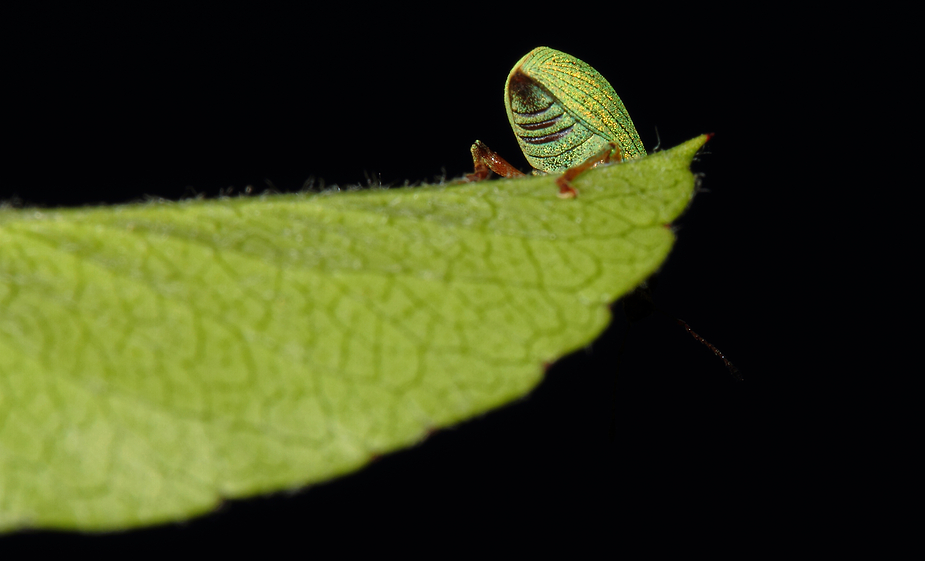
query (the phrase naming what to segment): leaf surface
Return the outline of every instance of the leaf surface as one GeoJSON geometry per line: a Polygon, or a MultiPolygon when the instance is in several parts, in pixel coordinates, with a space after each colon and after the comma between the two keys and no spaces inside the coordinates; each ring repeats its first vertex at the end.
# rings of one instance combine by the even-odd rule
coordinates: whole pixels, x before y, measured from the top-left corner
{"type": "Polygon", "coordinates": [[[688,166],[707,136],[636,161],[593,169],[577,179],[578,199],[559,200],[553,176],[398,189],[163,202],[68,210],[0,209],[0,531],[28,527],[110,530],[182,519],[213,509],[220,500],[303,486],[359,469],[374,457],[421,441],[429,431],[453,424],[525,395],[542,379],[545,365],[591,342],[611,321],[608,305],[653,273],[667,256],[675,238],[668,226],[689,204],[696,181],[688,166]]]}

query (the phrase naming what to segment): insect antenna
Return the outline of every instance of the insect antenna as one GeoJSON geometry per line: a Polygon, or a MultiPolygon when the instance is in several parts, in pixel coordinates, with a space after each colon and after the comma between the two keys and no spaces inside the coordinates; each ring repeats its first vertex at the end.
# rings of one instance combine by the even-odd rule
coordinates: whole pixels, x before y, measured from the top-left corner
{"type": "Polygon", "coordinates": [[[661,151],[661,140],[659,132],[657,126],[652,127],[654,128],[657,140],[657,143],[651,152],[654,153],[661,151]]]}
{"type": "MultiPolygon", "coordinates": [[[[723,361],[731,375],[738,381],[744,381],[739,369],[715,346],[693,330],[686,322],[669,314],[655,305],[652,292],[657,277],[653,277],[639,285],[636,289],[620,300],[629,326],[656,311],[674,321],[686,331],[697,341],[709,348],[715,355],[723,361]]],[[[618,376],[614,376],[612,418],[609,434],[612,441],[616,439],[618,385],[617,380],[618,376]]],[[[616,358],[615,367],[617,373],[626,345],[628,331],[622,339],[616,358]]]]}
{"type": "MultiPolygon", "coordinates": [[[[744,381],[744,380],[737,367],[730,361],[726,357],[719,349],[701,336],[692,330],[690,326],[684,321],[679,318],[674,318],[675,322],[688,332],[693,338],[706,346],[719,358],[723,361],[732,376],[739,381],[744,381]]],[[[669,317],[671,316],[661,310],[656,308],[656,310],[669,317]]]]}
{"type": "Polygon", "coordinates": [[[630,322],[634,322],[646,317],[655,311],[676,322],[696,340],[707,347],[719,358],[723,361],[732,376],[739,381],[744,380],[738,369],[719,349],[693,330],[686,322],[666,312],[655,305],[652,294],[652,290],[655,284],[655,277],[651,277],[648,281],[643,283],[622,300],[624,310],[630,322]]]}

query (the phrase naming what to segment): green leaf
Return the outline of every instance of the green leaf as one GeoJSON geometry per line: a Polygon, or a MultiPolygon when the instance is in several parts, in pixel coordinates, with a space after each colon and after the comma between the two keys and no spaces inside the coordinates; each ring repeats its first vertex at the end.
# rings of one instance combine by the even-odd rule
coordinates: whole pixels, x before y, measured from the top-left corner
{"type": "Polygon", "coordinates": [[[578,199],[561,200],[552,176],[399,189],[164,202],[73,210],[0,209],[0,531],[27,527],[110,530],[181,519],[213,509],[220,500],[303,486],[359,469],[376,456],[422,441],[431,430],[445,427],[525,395],[543,378],[544,365],[591,342],[611,320],[609,305],[660,267],[675,239],[668,226],[690,202],[696,181],[689,162],[708,137],[699,137],[673,149],[623,164],[596,168],[577,178],[578,199]]]}

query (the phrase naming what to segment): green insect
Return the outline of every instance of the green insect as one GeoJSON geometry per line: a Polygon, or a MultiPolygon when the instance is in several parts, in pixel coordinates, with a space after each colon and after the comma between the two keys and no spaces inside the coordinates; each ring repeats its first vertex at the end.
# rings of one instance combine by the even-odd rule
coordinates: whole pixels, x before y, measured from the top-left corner
{"type": "MultiPolygon", "coordinates": [[[[643,157],[646,152],[628,112],[610,84],[590,65],[565,53],[546,47],[538,47],[523,57],[510,72],[505,88],[505,102],[508,118],[523,152],[535,174],[565,172],[557,181],[562,198],[573,198],[578,194],[569,182],[584,171],[601,163],[643,157]]],[[[478,139],[471,147],[475,171],[467,176],[470,181],[485,179],[491,171],[505,177],[518,177],[524,175],[478,139]]]]}

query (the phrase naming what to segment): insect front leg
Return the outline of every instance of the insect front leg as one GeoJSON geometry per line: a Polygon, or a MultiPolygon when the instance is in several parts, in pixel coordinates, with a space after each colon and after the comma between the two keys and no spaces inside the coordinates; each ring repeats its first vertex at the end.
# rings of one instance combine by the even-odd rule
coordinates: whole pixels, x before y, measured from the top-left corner
{"type": "Polygon", "coordinates": [[[492,171],[500,176],[508,178],[521,177],[525,175],[480,141],[476,140],[472,146],[471,151],[473,157],[474,173],[465,175],[468,181],[480,181],[486,179],[492,171]]]}
{"type": "Polygon", "coordinates": [[[600,152],[591,157],[581,164],[566,170],[556,181],[560,189],[558,195],[561,198],[575,198],[577,195],[577,190],[571,185],[571,181],[584,172],[602,163],[622,162],[622,151],[615,142],[608,142],[609,146],[600,152]]]}

